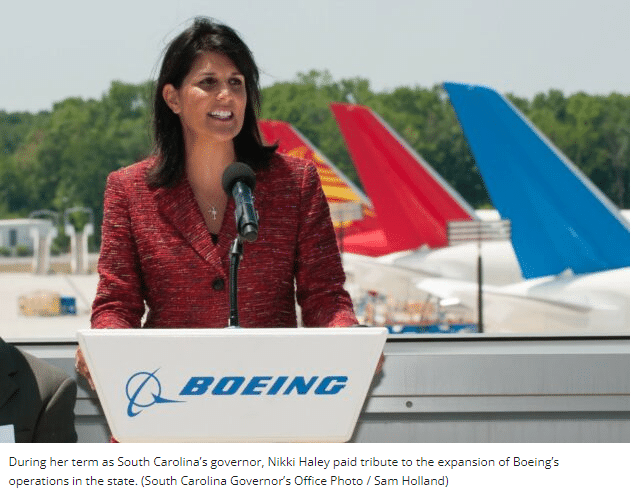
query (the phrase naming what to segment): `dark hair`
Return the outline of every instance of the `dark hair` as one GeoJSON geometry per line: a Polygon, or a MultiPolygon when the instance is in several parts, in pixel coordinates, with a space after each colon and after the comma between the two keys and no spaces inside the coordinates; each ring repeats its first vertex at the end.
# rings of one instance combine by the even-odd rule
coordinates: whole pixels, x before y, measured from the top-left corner
{"type": "Polygon", "coordinates": [[[158,160],[148,174],[148,182],[153,186],[171,186],[178,182],[184,171],[184,144],[180,119],[168,106],[163,97],[163,89],[167,83],[178,89],[199,55],[206,52],[215,52],[227,56],[244,76],[247,96],[247,104],[242,129],[234,139],[234,148],[239,161],[247,162],[255,168],[260,168],[276,149],[276,145],[263,145],[258,126],[258,119],[261,101],[259,85],[259,71],[250,50],[233,29],[206,18],[196,18],[192,25],[175,38],[167,47],[156,85],[153,108],[153,121],[155,140],[155,150],[158,160]]]}

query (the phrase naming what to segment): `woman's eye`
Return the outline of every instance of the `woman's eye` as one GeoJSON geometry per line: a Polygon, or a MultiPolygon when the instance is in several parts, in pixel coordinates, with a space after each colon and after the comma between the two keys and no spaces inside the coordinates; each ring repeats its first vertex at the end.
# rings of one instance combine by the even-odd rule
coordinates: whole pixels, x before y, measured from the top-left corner
{"type": "Polygon", "coordinates": [[[209,87],[215,85],[216,82],[214,81],[216,80],[211,77],[208,77],[204,79],[199,83],[203,86],[205,86],[209,87]]]}

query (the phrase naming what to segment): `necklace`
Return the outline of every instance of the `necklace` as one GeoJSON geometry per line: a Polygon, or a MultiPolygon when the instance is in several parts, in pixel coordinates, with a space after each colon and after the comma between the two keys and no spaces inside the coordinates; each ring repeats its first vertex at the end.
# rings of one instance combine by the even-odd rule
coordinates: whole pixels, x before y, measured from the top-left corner
{"type": "Polygon", "coordinates": [[[207,212],[212,216],[213,220],[216,220],[217,216],[217,210],[215,206],[211,205],[210,206],[207,212]]]}

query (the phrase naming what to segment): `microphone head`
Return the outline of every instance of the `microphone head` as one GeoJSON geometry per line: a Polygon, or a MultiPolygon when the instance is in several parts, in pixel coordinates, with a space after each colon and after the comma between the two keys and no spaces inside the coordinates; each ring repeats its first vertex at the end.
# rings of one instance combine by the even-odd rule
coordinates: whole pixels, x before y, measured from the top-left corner
{"type": "Polygon", "coordinates": [[[222,178],[222,186],[227,195],[231,196],[233,187],[236,182],[240,181],[244,183],[252,190],[255,188],[256,179],[254,171],[245,163],[238,162],[234,162],[227,167],[224,172],[222,178]]]}

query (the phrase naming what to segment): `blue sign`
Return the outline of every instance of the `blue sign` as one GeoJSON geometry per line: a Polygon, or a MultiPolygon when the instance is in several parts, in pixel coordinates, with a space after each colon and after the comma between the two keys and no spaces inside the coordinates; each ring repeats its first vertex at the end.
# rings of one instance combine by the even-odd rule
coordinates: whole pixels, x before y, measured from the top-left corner
{"type": "MultiPolygon", "coordinates": [[[[306,377],[302,376],[225,376],[218,378],[211,376],[191,376],[178,395],[183,396],[201,396],[207,394],[214,396],[221,396],[240,395],[244,396],[305,395],[328,396],[335,395],[342,391],[347,385],[348,377],[343,375],[334,375],[321,377],[317,376],[306,377]]],[[[152,372],[141,371],[132,375],[126,383],[126,395],[129,402],[127,409],[128,417],[135,417],[145,409],[157,404],[176,403],[181,403],[186,401],[168,399],[161,396],[162,388],[160,381],[156,375],[159,369],[152,372]]]]}

